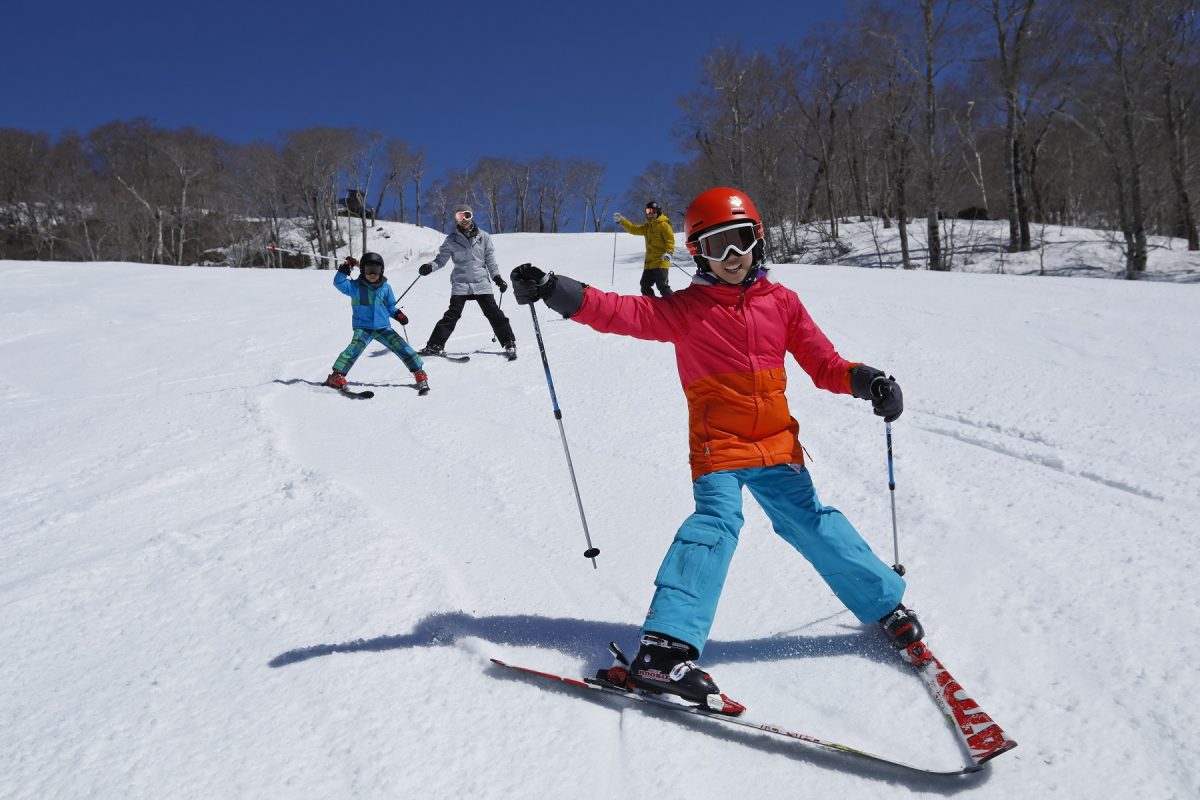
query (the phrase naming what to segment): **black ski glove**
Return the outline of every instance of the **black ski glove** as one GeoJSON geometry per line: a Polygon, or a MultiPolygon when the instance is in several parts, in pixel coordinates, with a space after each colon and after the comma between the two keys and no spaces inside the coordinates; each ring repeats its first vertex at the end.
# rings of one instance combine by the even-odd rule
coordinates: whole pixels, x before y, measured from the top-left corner
{"type": "Polygon", "coordinates": [[[358,261],[354,258],[348,255],[343,262],[338,268],[338,271],[345,275],[349,276],[353,267],[358,265],[358,261]]]}
{"type": "Polygon", "coordinates": [[[429,263],[425,263],[420,266],[418,271],[420,275],[425,276],[431,274],[433,270],[433,264],[429,263]]]}
{"type": "Polygon", "coordinates": [[[575,314],[582,305],[586,285],[568,277],[544,272],[530,264],[523,264],[514,269],[510,276],[513,283],[514,296],[519,304],[531,304],[540,299],[545,301],[547,306],[568,318],[575,314]]]}
{"type": "Polygon", "coordinates": [[[514,295],[517,303],[523,305],[535,303],[538,299],[543,299],[552,290],[555,277],[552,273],[548,275],[531,264],[527,263],[514,268],[510,275],[514,289],[514,295]]]}
{"type": "Polygon", "coordinates": [[[875,415],[883,417],[885,422],[890,423],[899,418],[903,411],[903,396],[899,385],[894,378],[885,375],[884,371],[862,364],[853,367],[850,372],[851,386],[853,396],[860,399],[868,400],[872,403],[875,415]]]}
{"type": "Polygon", "coordinates": [[[508,290],[508,285],[499,274],[492,279],[497,286],[502,294],[508,290]]]}
{"type": "Polygon", "coordinates": [[[405,326],[409,323],[409,319],[405,313],[401,310],[397,309],[394,315],[394,319],[398,322],[403,326],[405,326]]]}

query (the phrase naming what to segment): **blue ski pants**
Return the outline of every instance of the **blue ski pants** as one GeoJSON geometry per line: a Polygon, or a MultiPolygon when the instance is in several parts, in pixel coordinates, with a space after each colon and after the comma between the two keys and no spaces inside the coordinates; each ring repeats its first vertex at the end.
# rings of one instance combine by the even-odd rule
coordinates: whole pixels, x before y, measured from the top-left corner
{"type": "Polygon", "coordinates": [[[356,328],[351,342],[338,357],[333,366],[334,370],[344,373],[348,372],[371,341],[376,340],[380,342],[403,361],[408,369],[414,372],[422,368],[423,362],[410,345],[391,328],[381,329],[364,329],[356,328]]]}
{"type": "Polygon", "coordinates": [[[696,508],[678,530],[655,579],[656,590],[642,630],[666,634],[703,651],[744,519],[742,512],[742,487],[747,487],[769,517],[776,532],[810,562],[843,604],[863,623],[874,622],[893,610],[902,598],[906,584],[899,575],[875,555],[846,517],[835,508],[821,505],[807,469],[801,465],[789,464],[714,472],[699,477],[693,485],[696,508]]]}

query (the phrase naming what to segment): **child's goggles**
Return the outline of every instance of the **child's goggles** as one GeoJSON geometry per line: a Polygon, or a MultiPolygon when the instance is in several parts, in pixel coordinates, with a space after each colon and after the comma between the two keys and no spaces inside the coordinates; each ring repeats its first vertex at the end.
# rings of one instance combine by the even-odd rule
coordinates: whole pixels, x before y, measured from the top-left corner
{"type": "Polygon", "coordinates": [[[730,251],[740,256],[750,252],[758,241],[755,222],[746,221],[718,228],[700,235],[694,244],[696,255],[700,255],[709,260],[718,262],[726,260],[729,256],[730,251]]]}

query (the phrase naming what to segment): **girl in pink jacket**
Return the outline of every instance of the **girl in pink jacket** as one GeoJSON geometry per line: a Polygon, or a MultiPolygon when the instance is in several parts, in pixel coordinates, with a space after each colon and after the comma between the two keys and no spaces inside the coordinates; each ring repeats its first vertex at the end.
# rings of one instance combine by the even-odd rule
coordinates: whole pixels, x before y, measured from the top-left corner
{"type": "Polygon", "coordinates": [[[607,293],[526,264],[511,273],[515,296],[522,305],[541,299],[564,316],[598,330],[673,344],[689,411],[689,453],[696,509],[679,528],[655,579],[655,593],[641,633],[641,645],[628,671],[614,666],[608,673],[613,682],[634,688],[675,694],[718,712],[736,714],[745,708],[722,694],[709,674],[695,664],[703,651],[742,524],[742,487],[746,487],[767,513],[776,532],[811,562],[834,593],[862,623],[879,623],[898,648],[923,638],[923,631],[914,614],[901,604],[906,582],[874,554],[844,515],[819,501],[803,457],[796,423],[786,401],[785,355],[790,353],[818,387],[872,401],[876,413],[891,423],[903,409],[901,388],[880,370],[843,359],[809,315],[795,292],[766,278],[762,219],[750,198],[739,190],[721,187],[702,192],[685,211],[687,246],[699,268],[690,287],[662,298],[607,293]]]}

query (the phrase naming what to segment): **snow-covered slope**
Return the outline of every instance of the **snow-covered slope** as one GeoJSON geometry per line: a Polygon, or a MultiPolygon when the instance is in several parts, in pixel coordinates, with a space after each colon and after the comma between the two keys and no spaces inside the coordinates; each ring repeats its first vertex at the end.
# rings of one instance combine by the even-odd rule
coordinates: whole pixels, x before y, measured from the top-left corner
{"type": "MultiPolygon", "coordinates": [[[[632,649],[662,553],[691,506],[684,403],[669,346],[604,336],[538,308],[599,567],[583,559],[584,540],[527,309],[504,297],[522,352],[515,364],[482,352],[465,365],[430,360],[431,395],[418,397],[401,362],[374,345],[349,375],[377,397],[355,403],[316,386],[350,337],[350,306],[326,272],[0,262],[0,470],[0,609],[0,797],[617,797],[755,798],[924,796],[971,788],[975,797],[1118,797],[1133,786],[1144,798],[1196,797],[1200,783],[1189,732],[1198,729],[1196,525],[1200,504],[1200,448],[1190,416],[1200,404],[1200,293],[1181,285],[780,265],[772,277],[796,289],[842,354],[892,371],[904,387],[907,409],[895,429],[900,555],[932,646],[972,694],[1022,745],[983,774],[951,784],[886,773],[753,734],[583,699],[495,671],[489,656],[572,675],[604,667],[610,638],[632,649]]],[[[873,631],[857,624],[747,498],[746,523],[703,665],[756,717],[937,768],[963,759],[927,693],[873,631]]],[[[846,512],[885,559],[892,555],[883,426],[863,402],[817,391],[794,364],[789,394],[822,499],[846,512]]],[[[528,260],[607,289],[636,292],[641,240],[609,234],[496,236],[504,270],[528,260]]],[[[446,307],[447,272],[419,280],[403,303],[418,347],[446,307]]],[[[380,241],[395,288],[407,287],[429,235],[380,241]]],[[[449,345],[457,350],[495,350],[485,319],[471,306],[449,345]]]]}

